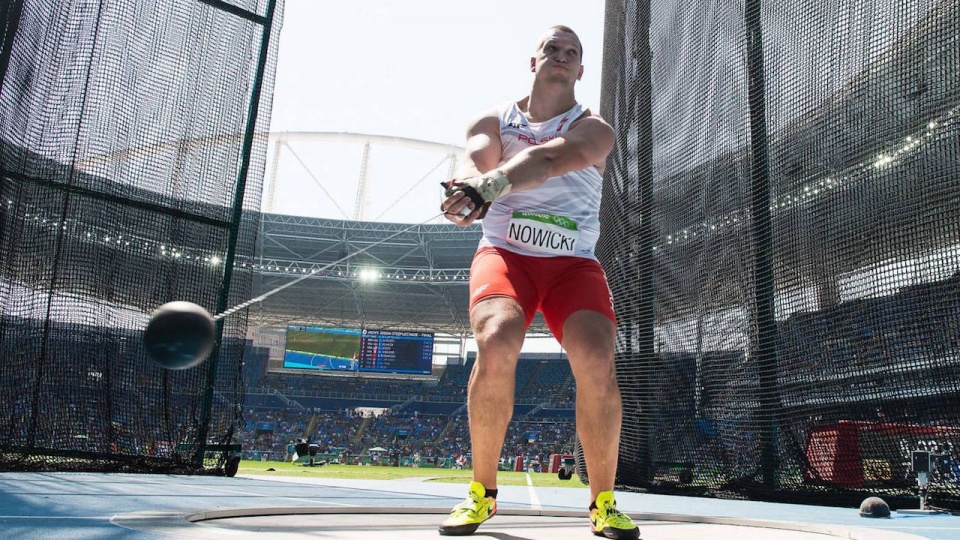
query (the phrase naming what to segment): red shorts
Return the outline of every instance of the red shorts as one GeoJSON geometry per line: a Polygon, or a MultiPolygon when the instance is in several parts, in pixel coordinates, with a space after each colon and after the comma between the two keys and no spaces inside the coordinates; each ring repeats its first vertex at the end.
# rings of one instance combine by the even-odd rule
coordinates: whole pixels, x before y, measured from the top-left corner
{"type": "Polygon", "coordinates": [[[480,301],[489,297],[502,296],[515,299],[523,310],[528,328],[537,311],[541,312],[549,328],[558,341],[562,342],[562,328],[567,318],[576,311],[589,310],[600,313],[616,324],[612,294],[609,288],[604,271],[598,262],[592,259],[571,256],[535,257],[522,255],[494,247],[483,247],[475,254],[470,271],[470,310],[480,301]]]}

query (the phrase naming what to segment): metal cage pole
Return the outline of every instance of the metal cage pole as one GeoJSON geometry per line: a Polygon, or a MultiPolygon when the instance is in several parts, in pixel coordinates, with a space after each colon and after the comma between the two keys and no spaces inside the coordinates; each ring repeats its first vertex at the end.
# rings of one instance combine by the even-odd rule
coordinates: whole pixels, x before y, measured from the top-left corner
{"type": "MultiPolygon", "coordinates": [[[[276,0],[270,0],[267,6],[266,14],[262,17],[247,13],[238,13],[234,10],[229,11],[262,25],[262,32],[256,73],[253,81],[247,116],[239,170],[235,189],[231,222],[227,251],[224,263],[224,274],[217,300],[217,312],[224,312],[229,306],[229,293],[236,256],[236,249],[243,212],[243,203],[260,104],[263,81],[267,63],[276,5],[276,0]]],[[[198,465],[202,464],[207,444],[206,440],[211,420],[216,376],[219,363],[219,353],[222,343],[224,319],[219,319],[216,323],[216,345],[206,365],[205,384],[200,413],[200,420],[193,462],[198,465]]]]}
{"type": "Polygon", "coordinates": [[[779,415],[779,403],[776,342],[777,330],[774,307],[773,244],[770,202],[770,187],[768,145],[766,121],[762,21],[761,16],[762,0],[745,0],[745,20],[749,84],[748,91],[750,118],[751,234],[755,257],[754,264],[754,306],[753,313],[756,336],[752,356],[758,367],[759,385],[759,436],[761,448],[760,468],[764,485],[775,486],[779,460],[776,445],[776,420],[779,415]]]}

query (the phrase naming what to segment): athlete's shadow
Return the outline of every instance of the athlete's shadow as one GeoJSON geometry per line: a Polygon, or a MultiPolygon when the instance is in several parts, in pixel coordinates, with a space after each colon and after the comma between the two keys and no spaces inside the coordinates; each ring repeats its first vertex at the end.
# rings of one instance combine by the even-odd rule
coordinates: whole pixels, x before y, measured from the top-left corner
{"type": "Polygon", "coordinates": [[[529,537],[523,537],[512,535],[507,533],[493,532],[487,532],[482,535],[487,536],[494,538],[498,540],[536,540],[529,537]]]}

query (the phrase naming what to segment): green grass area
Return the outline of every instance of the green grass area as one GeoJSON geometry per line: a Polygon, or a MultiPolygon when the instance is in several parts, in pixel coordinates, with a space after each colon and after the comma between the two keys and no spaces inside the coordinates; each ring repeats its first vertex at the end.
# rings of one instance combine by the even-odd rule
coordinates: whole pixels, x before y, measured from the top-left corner
{"type": "Polygon", "coordinates": [[[286,349],[295,351],[319,354],[349,359],[353,359],[359,352],[361,341],[361,335],[338,334],[319,332],[296,331],[290,330],[287,335],[286,349]]]}
{"type": "MultiPolygon", "coordinates": [[[[472,477],[472,471],[452,469],[342,465],[335,464],[313,467],[285,462],[242,460],[237,474],[246,475],[291,476],[313,478],[357,479],[374,480],[422,479],[426,481],[468,484],[472,477]]],[[[560,480],[556,474],[544,473],[530,473],[529,477],[535,487],[585,487],[576,476],[569,480],[560,480]]],[[[498,473],[498,485],[503,486],[527,486],[527,474],[518,472],[503,472],[498,473]]]]}

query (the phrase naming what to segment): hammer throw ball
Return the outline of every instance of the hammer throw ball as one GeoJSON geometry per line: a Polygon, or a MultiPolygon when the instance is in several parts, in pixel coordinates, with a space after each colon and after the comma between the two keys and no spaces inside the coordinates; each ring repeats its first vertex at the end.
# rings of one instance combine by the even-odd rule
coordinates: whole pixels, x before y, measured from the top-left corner
{"type": "Polygon", "coordinates": [[[174,370],[188,369],[204,361],[214,348],[216,337],[215,323],[211,315],[199,305],[184,301],[174,301],[161,306],[152,313],[144,333],[143,340],[148,355],[164,368],[174,370]]]}

